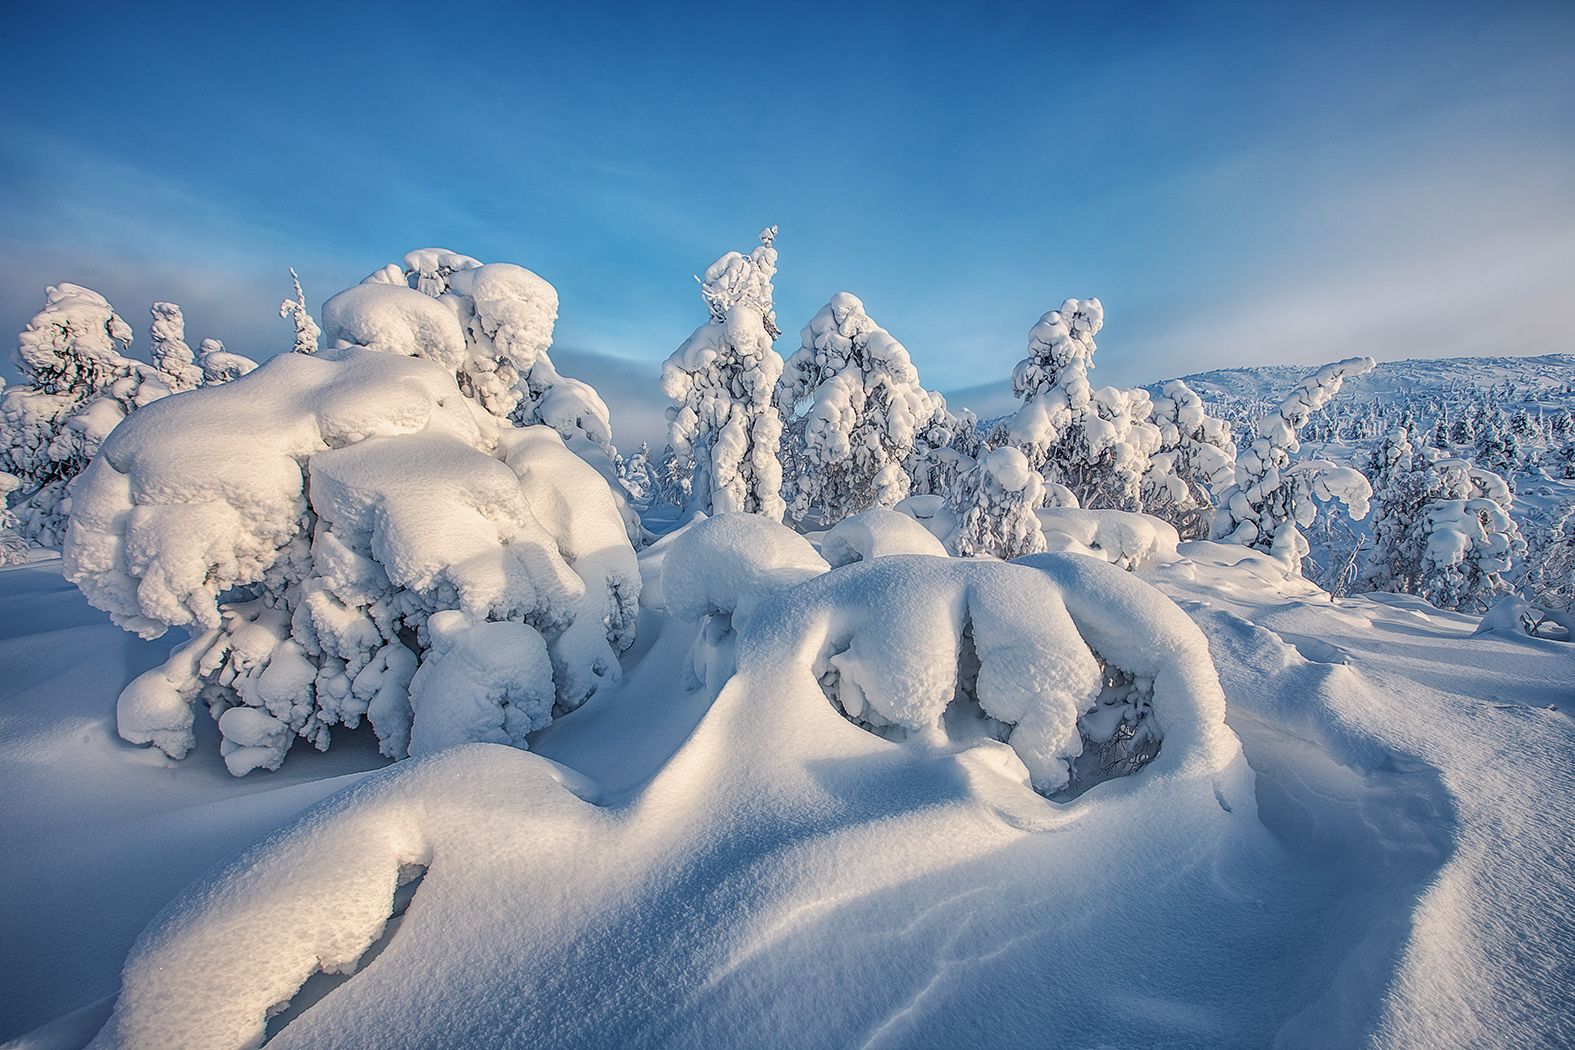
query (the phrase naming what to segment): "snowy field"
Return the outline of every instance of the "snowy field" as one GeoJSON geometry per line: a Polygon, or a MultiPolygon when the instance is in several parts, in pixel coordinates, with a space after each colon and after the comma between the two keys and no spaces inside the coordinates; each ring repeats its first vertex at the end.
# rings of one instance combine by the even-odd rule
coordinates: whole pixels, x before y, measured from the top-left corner
{"type": "Polygon", "coordinates": [[[1199,542],[1143,574],[1180,604],[1205,636],[1246,761],[1104,784],[1064,807],[1034,796],[1000,743],[915,748],[885,741],[838,716],[810,682],[751,674],[689,692],[677,687],[695,632],[676,620],[642,642],[618,691],[555,722],[526,753],[483,743],[387,767],[365,729],[320,755],[305,750],[275,773],[233,779],[207,739],[180,764],[117,740],[112,715],[118,685],[163,659],[169,645],[136,641],[89,608],[50,560],[0,571],[4,841],[3,1033],[30,1047],[83,1045],[107,1018],[122,964],[143,926],[181,897],[127,971],[149,1001],[124,1005],[141,1045],[240,1045],[256,1041],[266,1008],[300,994],[317,1001],[269,1021],[270,1045],[288,1046],[553,1045],[960,1045],[1064,1040],[1073,1045],[1351,1046],[1373,1031],[1393,1046],[1557,1046],[1575,1039],[1571,994],[1575,907],[1570,645],[1513,635],[1473,636],[1474,621],[1406,599],[1330,598],[1243,549],[1199,542]],[[425,872],[407,902],[394,887],[416,864],[425,872]],[[308,974],[361,959],[349,980],[308,974]]]}
{"type": "Polygon", "coordinates": [[[1030,327],[1011,414],[984,420],[923,386],[906,348],[845,291],[814,313],[784,361],[773,303],[775,226],[753,248],[722,255],[699,282],[705,317],[661,367],[669,436],[662,452],[616,448],[609,404],[550,359],[558,293],[525,267],[421,248],[325,301],[318,325],[299,286],[282,307],[296,346],[260,364],[214,344],[192,352],[178,306],[153,304],[149,361],[129,356],[131,327],[92,289],[56,285],[18,342],[26,379],[0,396],[0,791],[1,1037],[20,1047],[847,1046],[1551,1047],[1575,1044],[1575,643],[1575,361],[1436,363],[1398,386],[1366,357],[1278,370],[1129,389],[1091,385],[1101,300],[1069,299],[1030,327]]]}

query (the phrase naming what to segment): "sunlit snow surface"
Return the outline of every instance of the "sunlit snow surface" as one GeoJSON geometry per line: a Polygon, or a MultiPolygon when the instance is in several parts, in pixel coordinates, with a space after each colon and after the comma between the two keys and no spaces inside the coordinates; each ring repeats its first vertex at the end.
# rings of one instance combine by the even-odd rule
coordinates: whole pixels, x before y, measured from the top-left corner
{"type": "MultiPolygon", "coordinates": [[[[383,770],[373,742],[348,736],[325,755],[302,749],[278,772],[231,779],[209,745],[177,764],[115,740],[112,717],[119,685],[161,659],[170,642],[139,643],[87,608],[50,562],[0,572],[0,853],[0,1039],[39,1029],[22,1046],[83,1046],[105,1022],[128,952],[127,995],[101,1042],[136,1045],[423,1046],[1133,1046],[1560,1045],[1575,1040],[1575,900],[1572,760],[1575,646],[1515,636],[1471,636],[1475,622],[1401,597],[1336,602],[1241,548],[1195,542],[1139,571],[1175,599],[1204,633],[1250,773],[1230,760],[1230,744],[1175,748],[1147,768],[1059,805],[1031,792],[1010,749],[989,739],[966,748],[884,740],[843,718],[810,675],[761,673],[741,635],[737,675],[686,692],[695,626],[647,611],[622,684],[532,738],[532,753],[474,744],[383,770]],[[295,1006],[264,1022],[316,970],[357,970],[350,978],[314,977],[295,1006]],[[421,878],[395,922],[397,883],[421,878]],[[135,947],[138,931],[179,897],[135,947]]],[[[645,554],[653,569],[674,547],[645,554]]]]}

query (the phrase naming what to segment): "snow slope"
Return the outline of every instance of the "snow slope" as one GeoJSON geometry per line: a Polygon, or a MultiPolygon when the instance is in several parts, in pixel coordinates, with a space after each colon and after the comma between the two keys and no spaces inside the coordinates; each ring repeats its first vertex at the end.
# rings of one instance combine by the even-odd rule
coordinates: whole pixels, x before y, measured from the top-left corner
{"type": "MultiPolygon", "coordinates": [[[[1010,749],[990,739],[891,742],[843,719],[806,670],[823,596],[879,596],[873,581],[929,558],[864,561],[790,589],[704,638],[715,667],[739,669],[690,691],[679,687],[696,649],[695,627],[647,608],[622,684],[532,737],[532,753],[476,744],[366,773],[381,764],[370,739],[297,755],[278,772],[231,779],[209,746],[176,765],[115,740],[110,720],[117,686],[164,654],[111,628],[44,564],[0,572],[0,743],[3,810],[0,901],[9,935],[0,949],[0,1039],[80,1009],[20,1045],[83,1046],[106,1018],[116,973],[142,923],[175,900],[131,953],[126,999],[104,1045],[242,1044],[261,1035],[264,1007],[298,996],[265,1030],[275,1046],[782,1045],[1558,1046],[1575,1040],[1572,729],[1575,646],[1472,632],[1476,622],[1401,598],[1336,602],[1243,548],[1194,543],[1142,570],[1202,628],[1249,771],[1213,745],[1189,745],[1061,806],[1030,791],[1010,749]],[[239,858],[208,869],[277,827],[239,858]]],[[[1044,565],[1074,594],[1114,568],[1055,555],[1044,565]]],[[[650,573],[676,548],[667,542],[642,556],[650,573]]]]}

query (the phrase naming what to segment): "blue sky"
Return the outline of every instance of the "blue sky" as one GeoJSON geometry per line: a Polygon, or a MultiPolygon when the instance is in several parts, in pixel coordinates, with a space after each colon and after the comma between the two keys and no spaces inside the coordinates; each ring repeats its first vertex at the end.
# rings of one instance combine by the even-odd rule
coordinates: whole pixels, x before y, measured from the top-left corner
{"type": "Polygon", "coordinates": [[[147,302],[164,297],[186,305],[191,338],[213,335],[259,358],[289,347],[289,328],[274,312],[296,265],[313,304],[418,245],[529,265],[560,289],[559,347],[591,368],[597,353],[628,360],[627,376],[649,374],[704,316],[691,276],[728,248],[748,249],[761,225],[779,223],[781,350],[830,293],[847,288],[910,349],[929,385],[952,390],[1006,377],[1035,318],[1067,296],[1100,295],[1108,310],[1097,378],[1129,384],[1210,367],[1273,361],[1572,351],[1575,322],[1575,4],[1515,5],[827,5],[672,5],[633,12],[579,5],[201,5],[11,5],[0,26],[0,242],[12,270],[0,296],[0,323],[16,332],[59,279],[99,287],[145,337],[147,302]]]}

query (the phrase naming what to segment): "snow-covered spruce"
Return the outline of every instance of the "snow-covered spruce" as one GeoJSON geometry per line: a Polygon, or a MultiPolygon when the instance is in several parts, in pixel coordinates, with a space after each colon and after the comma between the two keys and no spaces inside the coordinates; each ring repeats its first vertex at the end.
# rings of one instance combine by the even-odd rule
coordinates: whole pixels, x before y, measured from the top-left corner
{"type": "Polygon", "coordinates": [[[134,337],[130,328],[99,293],[77,285],[65,283],[47,288],[45,305],[19,336],[18,355],[23,384],[8,388],[0,398],[0,470],[18,479],[9,506],[20,534],[37,545],[58,546],[65,528],[68,484],[87,464],[105,439],[131,411],[171,393],[169,382],[157,369],[123,355],[134,337]]]}
{"type": "Polygon", "coordinates": [[[664,362],[661,386],[673,403],[668,413],[674,489],[683,487],[679,477],[688,478],[687,509],[695,513],[753,512],[780,521],[785,511],[779,450],[781,419],[772,400],[784,364],[772,345],[779,333],[774,316],[772,278],[776,269],[775,226],[761,231],[761,244],[747,256],[732,250],[716,260],[698,280],[710,317],[664,362]]]}
{"type": "Polygon", "coordinates": [[[1568,501],[1556,507],[1530,531],[1525,560],[1525,570],[1520,577],[1520,588],[1537,611],[1537,617],[1562,626],[1568,639],[1575,641],[1575,501],[1568,501]]]}
{"type": "Polygon", "coordinates": [[[280,317],[291,319],[295,333],[293,351],[300,353],[314,353],[318,350],[321,329],[309,312],[298,275],[292,266],[290,273],[295,293],[294,298],[283,300],[280,305],[280,317]]]}
{"type": "Polygon", "coordinates": [[[944,440],[945,398],[923,388],[906,348],[868,316],[861,300],[847,291],[834,294],[801,331],[801,348],[788,359],[775,396],[785,419],[802,418],[802,425],[788,430],[795,445],[792,460],[799,468],[792,478],[790,517],[800,522],[817,510],[822,524],[832,524],[871,506],[892,506],[908,495],[914,462],[944,440]]]}
{"type": "Polygon", "coordinates": [[[1230,423],[1210,415],[1200,397],[1180,379],[1167,382],[1161,395],[1153,399],[1151,421],[1159,430],[1160,442],[1143,477],[1142,503],[1145,511],[1165,519],[1187,540],[1206,537],[1218,496],[1233,482],[1237,451],[1230,423]]]}
{"type": "Polygon", "coordinates": [[[952,490],[948,502],[953,528],[946,541],[949,551],[959,556],[988,555],[1008,559],[1045,550],[1045,541],[1035,512],[1045,501],[1046,486],[1025,455],[1015,447],[1005,446],[985,453],[952,490]]]}
{"type": "Polygon", "coordinates": [[[76,485],[64,556],[66,575],[119,624],[147,638],[179,626],[194,635],[167,663],[135,680],[120,697],[121,735],[180,758],[193,744],[191,702],[200,695],[218,721],[230,772],[278,768],[296,736],[326,749],[332,726],[370,721],[384,753],[396,758],[472,739],[524,746],[525,735],[619,676],[618,652],[632,641],[640,576],[616,507],[603,479],[546,427],[513,428],[460,393],[450,358],[407,357],[354,346],[314,354],[283,354],[243,377],[149,406],[117,429],[76,485]]]}
{"type": "Polygon", "coordinates": [[[1266,551],[1294,569],[1308,553],[1310,547],[1298,528],[1313,522],[1317,500],[1338,499],[1353,520],[1366,516],[1372,488],[1360,471],[1324,460],[1292,461],[1300,447],[1298,433],[1314,413],[1328,404],[1338,393],[1346,377],[1369,373],[1376,364],[1371,357],[1357,357],[1325,365],[1303,380],[1277,408],[1260,419],[1254,440],[1237,455],[1234,483],[1221,493],[1212,528],[1213,538],[1266,551]]]}
{"type": "Polygon", "coordinates": [[[610,416],[606,404],[588,383],[559,374],[548,354],[558,310],[558,294],[551,284],[528,269],[511,263],[487,263],[444,249],[428,248],[408,252],[401,265],[389,264],[370,275],[359,285],[335,295],[323,305],[323,327],[326,346],[360,345],[409,356],[423,356],[452,368],[461,391],[499,418],[521,426],[544,424],[553,427],[572,450],[600,472],[614,496],[631,541],[640,537],[639,521],[618,484],[610,416]]]}
{"type": "Polygon", "coordinates": [[[1025,402],[1006,423],[1004,439],[1026,455],[1031,465],[1049,483],[1062,485],[1075,496],[1077,506],[1139,510],[1145,476],[1151,472],[1151,455],[1160,448],[1160,430],[1148,421],[1152,407],[1146,390],[1092,389],[1088,379],[1096,346],[1093,338],[1103,326],[1103,309],[1099,299],[1067,299],[1058,310],[1045,313],[1029,333],[1028,356],[1017,364],[1013,376],[1014,394],[1025,402]]]}
{"type": "Polygon", "coordinates": [[[1415,577],[1403,580],[1414,585],[1414,592],[1440,608],[1484,612],[1497,598],[1509,592],[1512,564],[1527,548],[1509,512],[1513,499],[1505,482],[1498,475],[1460,459],[1447,459],[1431,464],[1422,475],[1421,483],[1427,495],[1400,548],[1402,570],[1412,551],[1417,553],[1415,577]]]}
{"type": "Polygon", "coordinates": [[[201,384],[203,379],[202,369],[195,363],[195,357],[185,338],[185,326],[183,314],[179,306],[168,302],[154,302],[150,309],[152,320],[150,327],[150,354],[154,366],[173,393],[193,389],[201,384]]]}

